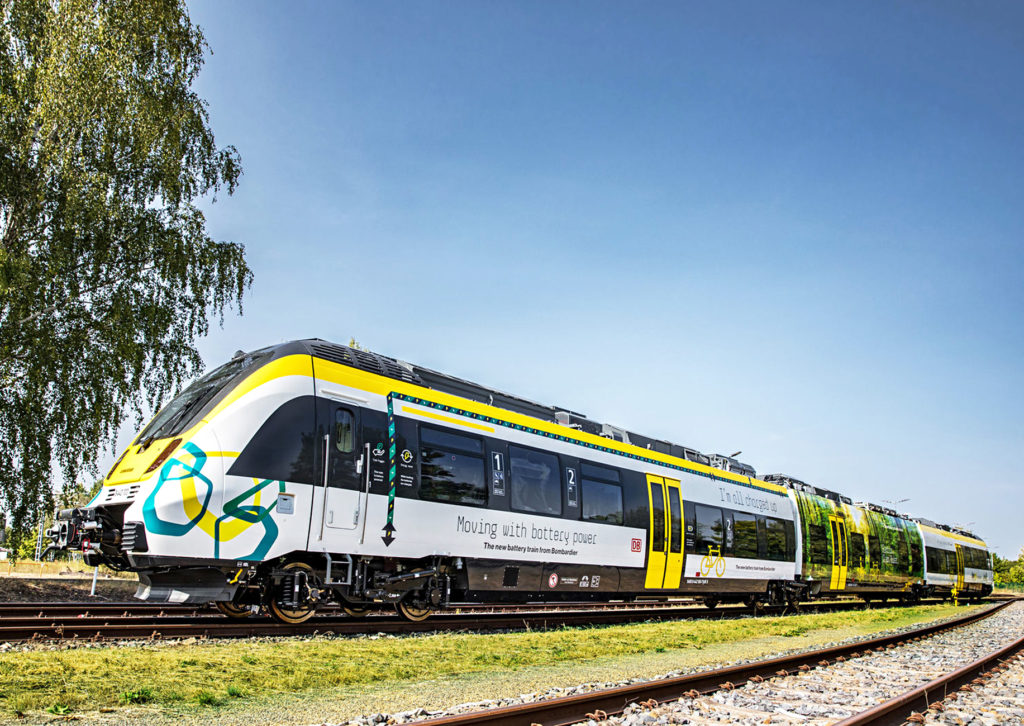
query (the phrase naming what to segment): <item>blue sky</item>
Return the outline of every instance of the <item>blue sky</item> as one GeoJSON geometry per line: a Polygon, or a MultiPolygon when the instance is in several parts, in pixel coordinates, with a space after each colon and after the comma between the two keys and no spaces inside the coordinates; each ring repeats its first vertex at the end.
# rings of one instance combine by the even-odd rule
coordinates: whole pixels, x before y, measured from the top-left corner
{"type": "Polygon", "coordinates": [[[1006,557],[1022,547],[1022,294],[1024,210],[1024,7],[1017,3],[434,3],[194,2],[190,10],[214,49],[198,82],[219,143],[238,146],[245,171],[239,191],[206,207],[213,235],[244,243],[256,278],[242,318],[231,316],[200,345],[208,365],[219,365],[235,351],[297,338],[356,339],[366,347],[708,452],[737,452],[762,473],[782,472],[871,501],[910,499],[899,508],[938,520],[972,525],[1006,557]]]}

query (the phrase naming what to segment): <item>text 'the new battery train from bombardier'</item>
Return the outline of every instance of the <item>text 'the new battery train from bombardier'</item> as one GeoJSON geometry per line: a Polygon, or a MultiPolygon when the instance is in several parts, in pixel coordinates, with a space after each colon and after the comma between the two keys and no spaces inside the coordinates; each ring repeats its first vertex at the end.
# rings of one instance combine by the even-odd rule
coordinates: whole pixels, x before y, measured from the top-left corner
{"type": "Polygon", "coordinates": [[[981,597],[992,590],[991,557],[984,542],[970,533],[850,499],[783,475],[761,476],[745,464],[594,422],[568,410],[545,406],[387,357],[319,340],[303,340],[242,354],[203,377],[166,405],[120,457],[87,507],[60,511],[49,534],[56,548],[82,549],[87,561],[138,572],[141,599],[171,602],[215,602],[225,614],[241,617],[263,607],[282,622],[301,622],[326,602],[337,601],[353,616],[390,604],[409,619],[420,619],[449,602],[608,599],[692,595],[712,606],[721,601],[779,604],[838,593],[913,601],[929,594],[981,597]]]}

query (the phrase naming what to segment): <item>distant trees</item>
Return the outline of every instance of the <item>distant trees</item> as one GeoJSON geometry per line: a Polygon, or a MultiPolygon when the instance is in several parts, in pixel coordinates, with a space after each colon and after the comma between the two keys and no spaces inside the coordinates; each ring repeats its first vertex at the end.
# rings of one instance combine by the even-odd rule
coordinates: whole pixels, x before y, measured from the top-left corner
{"type": "Polygon", "coordinates": [[[1022,547],[1017,559],[1013,560],[1004,559],[993,553],[995,583],[997,587],[1003,585],[1024,585],[1024,547],[1022,547]]]}
{"type": "Polygon", "coordinates": [[[192,89],[207,48],[202,32],[191,23],[183,0],[0,0],[0,507],[7,511],[13,549],[32,536],[42,513],[54,506],[53,475],[73,484],[94,468],[103,445],[111,443],[127,412],[152,407],[200,371],[202,363],[194,342],[208,331],[208,317],[240,306],[252,276],[240,244],[212,240],[196,201],[221,189],[233,193],[242,171],[236,149],[216,146],[205,103],[192,89]]]}

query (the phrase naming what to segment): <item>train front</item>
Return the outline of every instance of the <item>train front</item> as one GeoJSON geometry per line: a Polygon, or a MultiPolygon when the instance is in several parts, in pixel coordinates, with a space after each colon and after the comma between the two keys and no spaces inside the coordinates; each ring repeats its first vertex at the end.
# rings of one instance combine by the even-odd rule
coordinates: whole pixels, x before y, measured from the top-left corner
{"type": "MultiPolygon", "coordinates": [[[[266,525],[259,527],[276,501],[277,492],[264,492],[259,486],[235,503],[230,501],[236,494],[225,490],[225,458],[232,458],[226,447],[237,446],[239,437],[251,435],[250,422],[260,418],[258,409],[276,405],[273,399],[263,405],[244,394],[257,386],[272,361],[281,362],[283,352],[279,346],[247,354],[238,353],[231,361],[203,376],[166,405],[132,442],[108,472],[97,495],[84,507],[57,511],[54,526],[46,533],[52,541],[51,550],[81,550],[87,563],[140,573],[140,599],[176,602],[230,600],[235,588],[229,574],[239,554],[234,547],[220,547],[226,539],[255,540],[257,550],[264,544],[266,525]],[[249,410],[242,404],[237,400],[246,396],[249,410]]],[[[272,399],[290,396],[267,391],[272,399]]]]}

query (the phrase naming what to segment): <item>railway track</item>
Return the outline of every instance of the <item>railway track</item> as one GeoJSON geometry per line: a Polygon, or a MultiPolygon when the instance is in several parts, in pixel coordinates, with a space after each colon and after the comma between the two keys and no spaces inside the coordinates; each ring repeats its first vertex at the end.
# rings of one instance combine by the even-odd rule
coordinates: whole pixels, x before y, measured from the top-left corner
{"type": "MultiPolygon", "coordinates": [[[[93,615],[154,616],[158,615],[197,616],[219,613],[212,605],[201,604],[197,605],[154,604],[139,602],[73,602],[0,603],[0,622],[7,618],[44,617],[79,617],[86,614],[93,615]]],[[[569,602],[555,603],[547,602],[504,604],[455,603],[449,609],[460,613],[493,612],[545,612],[567,610],[635,610],[639,608],[657,609],[704,606],[691,600],[668,600],[664,601],[612,602],[569,602]]],[[[338,614],[341,610],[336,606],[328,606],[322,609],[321,614],[338,614]]],[[[390,615],[391,609],[380,612],[390,615]]]]}
{"type": "MultiPolygon", "coordinates": [[[[638,604],[632,603],[564,603],[553,606],[536,604],[494,607],[475,605],[455,606],[422,622],[411,623],[391,614],[375,614],[359,619],[328,612],[299,625],[283,625],[261,615],[236,621],[228,619],[212,608],[143,605],[49,604],[0,606],[0,642],[102,640],[153,638],[227,638],[321,634],[354,635],[369,633],[399,633],[467,630],[486,631],[553,628],[567,626],[602,625],[654,620],[739,618],[757,615],[764,611],[742,606],[725,606],[712,610],[682,602],[638,604]]],[[[885,607],[882,603],[866,604],[855,599],[804,603],[798,612],[832,612],[885,607]]],[[[790,609],[767,614],[793,614],[790,609]]]]}
{"type": "MultiPolygon", "coordinates": [[[[667,723],[718,724],[825,723],[848,726],[914,723],[959,723],[941,717],[945,709],[962,709],[970,715],[988,710],[988,719],[977,723],[1024,723],[1024,656],[1024,604],[1010,600],[950,621],[901,633],[845,645],[601,691],[418,721],[423,726],[541,725],[548,726],[590,722],[625,725],[667,723]],[[1008,708],[1020,708],[1018,719],[992,720],[992,695],[983,693],[991,681],[1008,708]]],[[[975,723],[966,717],[960,723],[975,723]]]]}

